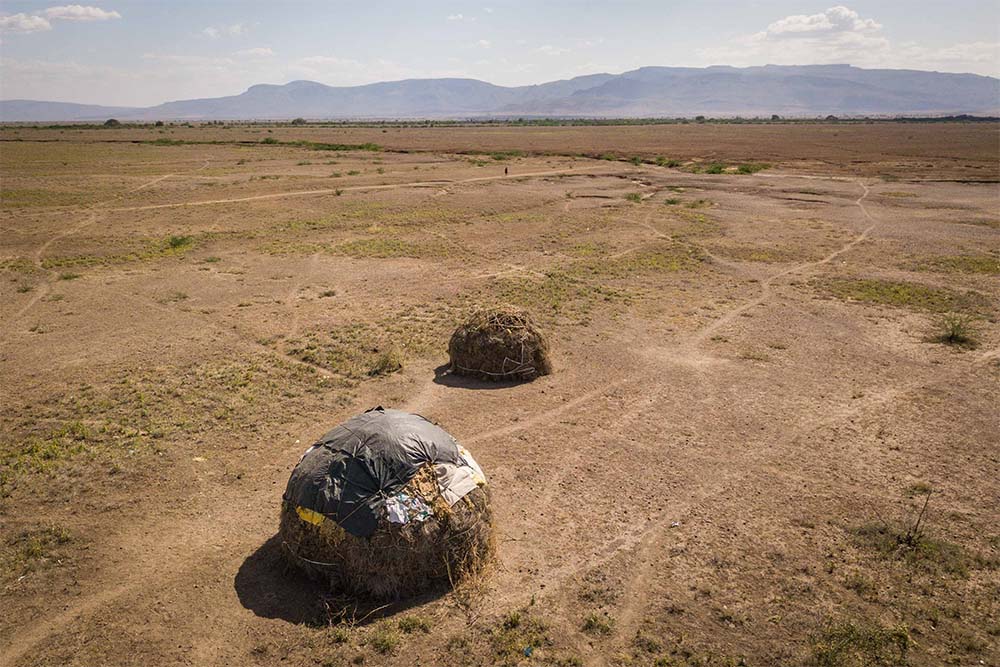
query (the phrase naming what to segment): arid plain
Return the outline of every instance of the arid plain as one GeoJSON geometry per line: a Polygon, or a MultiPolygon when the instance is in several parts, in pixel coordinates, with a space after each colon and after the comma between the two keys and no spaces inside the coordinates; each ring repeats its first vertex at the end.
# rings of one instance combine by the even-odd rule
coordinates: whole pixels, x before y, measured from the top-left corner
{"type": "Polygon", "coordinates": [[[994,123],[809,124],[516,127],[177,126],[107,129],[6,127],[0,131],[2,349],[0,353],[0,665],[723,665],[1000,664],[1000,331],[1000,128],[994,123]],[[378,609],[328,597],[282,566],[275,534],[283,485],[305,447],[338,422],[375,404],[409,409],[439,422],[472,450],[490,477],[499,555],[489,573],[451,593],[378,609]],[[442,376],[449,334],[472,306],[504,301],[529,308],[552,341],[555,372],[529,384],[483,386],[442,376]],[[390,349],[402,354],[403,369],[384,374],[378,359],[390,349]]]}

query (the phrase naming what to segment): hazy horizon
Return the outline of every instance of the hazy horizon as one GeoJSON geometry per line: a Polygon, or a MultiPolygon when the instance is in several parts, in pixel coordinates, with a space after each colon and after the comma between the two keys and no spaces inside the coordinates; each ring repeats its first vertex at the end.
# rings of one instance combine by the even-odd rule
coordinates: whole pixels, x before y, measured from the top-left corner
{"type": "Polygon", "coordinates": [[[385,4],[378,6],[348,6],[316,2],[278,3],[173,3],[109,2],[91,6],[22,1],[5,2],[1,21],[0,98],[143,107],[168,101],[239,94],[252,85],[308,80],[336,87],[406,79],[455,77],[476,79],[503,86],[529,85],[597,73],[619,73],[646,66],[680,67],[839,64],[861,67],[1000,75],[1000,6],[971,2],[852,2],[842,7],[829,2],[683,3],[628,0],[608,6],[565,0],[530,5],[520,2],[385,4]]]}

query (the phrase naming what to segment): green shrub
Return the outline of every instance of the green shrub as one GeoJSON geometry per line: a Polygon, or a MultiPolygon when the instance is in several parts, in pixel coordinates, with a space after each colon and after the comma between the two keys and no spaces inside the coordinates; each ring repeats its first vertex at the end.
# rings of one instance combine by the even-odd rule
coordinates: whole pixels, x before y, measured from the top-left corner
{"type": "Polygon", "coordinates": [[[978,346],[977,333],[974,317],[966,314],[956,313],[946,313],[937,318],[935,322],[935,332],[931,340],[935,342],[961,348],[972,349],[978,346]]]}
{"type": "Polygon", "coordinates": [[[170,249],[179,249],[187,247],[194,243],[194,238],[190,236],[177,235],[173,235],[167,238],[167,244],[170,249]]]}
{"type": "Polygon", "coordinates": [[[401,618],[398,623],[399,629],[407,634],[411,634],[415,632],[431,633],[431,621],[425,617],[413,615],[401,618]]]}
{"type": "Polygon", "coordinates": [[[372,648],[379,653],[384,655],[393,653],[396,649],[400,641],[400,636],[397,630],[391,626],[388,622],[382,621],[376,627],[368,641],[372,648]]]}

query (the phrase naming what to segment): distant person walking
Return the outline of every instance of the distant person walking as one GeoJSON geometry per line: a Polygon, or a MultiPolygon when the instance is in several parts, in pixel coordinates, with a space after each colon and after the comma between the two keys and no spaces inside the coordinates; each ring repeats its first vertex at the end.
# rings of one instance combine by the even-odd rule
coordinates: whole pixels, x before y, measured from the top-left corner
{"type": "Polygon", "coordinates": [[[504,173],[506,175],[508,175],[508,167],[505,166],[504,173]]]}

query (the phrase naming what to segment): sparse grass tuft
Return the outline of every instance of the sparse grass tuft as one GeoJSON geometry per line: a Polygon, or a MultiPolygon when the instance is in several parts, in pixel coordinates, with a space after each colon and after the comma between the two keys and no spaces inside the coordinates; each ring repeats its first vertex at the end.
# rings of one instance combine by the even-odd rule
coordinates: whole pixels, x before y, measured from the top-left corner
{"type": "Polygon", "coordinates": [[[963,294],[952,290],[932,287],[917,283],[892,281],[876,279],[854,279],[838,278],[825,281],[813,281],[813,284],[836,297],[846,300],[935,312],[962,311],[987,307],[988,302],[982,294],[970,291],[963,294]]]}
{"type": "Polygon", "coordinates": [[[869,523],[856,528],[851,531],[857,544],[874,552],[883,558],[901,561],[910,567],[930,573],[945,574],[966,578],[970,568],[995,568],[997,564],[989,559],[970,554],[958,544],[928,536],[917,526],[904,527],[879,523],[869,523]]]}
{"type": "Polygon", "coordinates": [[[504,664],[512,662],[517,662],[531,654],[534,650],[551,644],[546,624],[530,615],[525,611],[515,611],[504,616],[498,624],[490,630],[491,643],[497,658],[504,664]]]}
{"type": "Polygon", "coordinates": [[[626,278],[637,274],[666,273],[695,269],[704,258],[700,251],[686,244],[659,241],[615,258],[598,257],[581,259],[568,269],[568,273],[582,277],[597,277],[626,278]]]}
{"type": "Polygon", "coordinates": [[[686,203],[684,207],[691,209],[697,209],[709,207],[713,204],[710,200],[702,199],[696,199],[698,200],[693,200],[686,203]]]}
{"type": "Polygon", "coordinates": [[[406,634],[411,634],[417,632],[430,633],[432,625],[429,619],[423,616],[414,615],[401,618],[398,623],[399,629],[406,634]]]}
{"type": "Polygon", "coordinates": [[[996,275],[1000,274],[1000,256],[984,254],[985,255],[961,255],[939,256],[918,261],[914,268],[919,270],[943,272],[996,275]]]}
{"type": "Polygon", "coordinates": [[[631,202],[636,203],[641,203],[643,199],[641,193],[629,193],[625,195],[625,199],[631,202]]]}
{"type": "Polygon", "coordinates": [[[511,151],[499,151],[493,152],[489,155],[493,160],[502,161],[513,158],[525,157],[525,152],[517,150],[513,150],[511,151]]]}
{"type": "Polygon", "coordinates": [[[59,275],[58,279],[65,281],[74,280],[80,278],[81,274],[69,272],[64,272],[59,275]]]}
{"type": "Polygon", "coordinates": [[[583,631],[593,635],[609,635],[613,631],[614,621],[610,616],[592,613],[585,617],[582,627],[583,631]]]}
{"type": "Polygon", "coordinates": [[[175,250],[185,248],[191,246],[194,242],[194,238],[191,236],[173,235],[167,238],[167,244],[169,248],[175,250]]]}
{"type": "Polygon", "coordinates": [[[742,163],[737,168],[737,173],[746,175],[753,174],[763,170],[767,169],[772,165],[765,163],[742,163]]]}
{"type": "Polygon", "coordinates": [[[374,364],[367,374],[373,377],[378,377],[388,375],[400,371],[403,367],[403,356],[401,351],[394,346],[379,353],[374,364]]]}
{"type": "Polygon", "coordinates": [[[907,627],[902,625],[889,627],[885,627],[878,623],[869,621],[846,621],[830,624],[811,639],[812,663],[818,667],[905,667],[908,663],[907,656],[913,643],[907,627]]]}
{"type": "Polygon", "coordinates": [[[947,313],[938,317],[934,324],[935,330],[930,341],[960,348],[972,349],[978,346],[977,333],[975,323],[977,319],[970,315],[959,313],[947,313]]]}
{"type": "Polygon", "coordinates": [[[430,254],[429,249],[397,238],[370,237],[342,243],[332,248],[332,252],[355,258],[387,258],[410,257],[420,257],[430,254]]]}
{"type": "Polygon", "coordinates": [[[393,654],[398,647],[400,640],[400,636],[399,631],[386,621],[381,621],[376,626],[368,640],[368,644],[377,652],[383,655],[393,654]]]}
{"type": "Polygon", "coordinates": [[[45,562],[58,557],[58,548],[70,542],[72,537],[67,529],[52,524],[38,529],[24,531],[9,540],[0,551],[0,581],[17,577],[35,570],[45,562]]]}
{"type": "Polygon", "coordinates": [[[662,642],[658,639],[652,636],[645,634],[640,631],[636,633],[635,637],[633,639],[633,644],[640,650],[647,653],[655,654],[661,652],[664,647],[662,642]]]}

